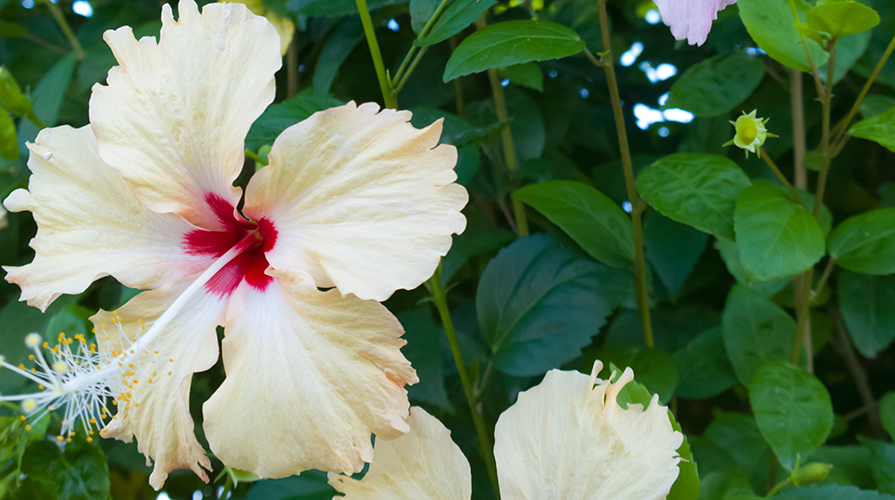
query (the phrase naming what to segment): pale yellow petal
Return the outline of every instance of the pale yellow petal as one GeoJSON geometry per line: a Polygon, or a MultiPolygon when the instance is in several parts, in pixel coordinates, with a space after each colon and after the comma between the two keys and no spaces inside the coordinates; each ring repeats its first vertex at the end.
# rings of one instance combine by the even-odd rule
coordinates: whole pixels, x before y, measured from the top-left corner
{"type": "MultiPolygon", "coordinates": [[[[136,436],[139,451],[156,462],[149,483],[158,491],[163,485],[170,471],[188,467],[207,483],[208,478],[202,467],[211,471],[210,460],[194,435],[194,424],[189,411],[189,397],[192,374],[209,369],[218,359],[216,326],[222,323],[227,300],[217,295],[200,292],[188,301],[182,313],[173,319],[148,350],[140,355],[140,361],[131,368],[132,374],[125,378],[133,387],[127,401],[118,403],[116,416],[100,434],[104,437],[113,437],[128,443],[136,436]]],[[[122,335],[132,340],[151,327],[152,322],[164,312],[196,277],[191,277],[155,290],[141,293],[114,313],[101,311],[91,318],[97,330],[97,340],[101,349],[108,352],[126,350],[130,344],[122,335]]]]}
{"type": "Polygon", "coordinates": [[[141,200],[154,211],[177,213],[207,229],[219,228],[218,218],[208,206],[209,198],[217,197],[235,207],[240,197],[240,190],[232,186],[244,163],[244,139],[251,124],[275,98],[274,73],[280,68],[279,38],[268,20],[253,14],[242,4],[211,4],[204,6],[201,14],[193,0],[183,0],[178,4],[179,20],[175,22],[169,5],[163,6],[161,35],[158,44],[152,36],[136,41],[130,27],[126,26],[103,34],[120,65],[109,70],[107,86],[95,84],[90,103],[90,118],[98,139],[100,154],[107,163],[121,171],[125,179],[133,184],[141,200]]]}
{"type": "Polygon", "coordinates": [[[247,188],[245,214],[254,219],[268,218],[278,230],[276,244],[266,255],[274,269],[303,270],[309,272],[321,287],[337,286],[342,295],[352,293],[363,299],[386,300],[396,289],[413,289],[432,275],[440,259],[450,248],[452,235],[465,229],[465,218],[460,212],[468,200],[466,190],[455,182],[456,147],[437,144],[441,133],[441,121],[419,131],[409,124],[410,113],[405,111],[381,110],[373,102],[357,106],[353,103],[323,111],[284,131],[275,142],[269,156],[271,164],[255,174],[247,188]]]}
{"type": "Polygon", "coordinates": [[[30,154],[28,165],[32,173],[28,190],[18,189],[4,202],[11,211],[31,211],[38,226],[37,236],[30,242],[36,253],[33,262],[21,267],[7,267],[7,280],[22,287],[22,299],[43,311],[59,294],[80,294],[96,279],[110,274],[127,286],[141,289],[158,287],[167,282],[197,272],[208,265],[208,258],[185,254],[181,247],[184,235],[195,228],[179,216],[151,212],[138,201],[131,186],[123,180],[119,172],[101,161],[90,125],[79,129],[63,126],[40,131],[34,144],[29,144],[30,154]]]}
{"type": "Polygon", "coordinates": [[[676,451],[682,442],[682,435],[673,430],[665,407],[654,397],[647,409],[633,403],[623,410],[616,401],[617,392],[634,377],[629,368],[614,385],[600,380],[595,388],[589,376],[577,372],[551,370],[539,385],[519,395],[518,401],[501,415],[496,426],[494,451],[497,465],[502,500],[652,500],[665,499],[678,474],[679,458],[676,451]]]}
{"type": "Polygon", "coordinates": [[[411,430],[403,436],[391,441],[377,440],[374,448],[375,456],[368,471],[360,481],[349,477],[330,473],[329,482],[339,493],[343,493],[345,500],[471,500],[471,473],[469,464],[459,447],[451,440],[450,431],[440,422],[421,408],[412,406],[407,422],[411,430]]]}
{"type": "Polygon", "coordinates": [[[410,409],[404,384],[417,382],[415,372],[401,353],[403,328],[383,305],[349,296],[344,298],[336,291],[319,292],[308,276],[285,279],[279,276],[262,293],[244,281],[231,297],[222,349],[227,379],[204,406],[204,429],[212,451],[227,465],[267,478],[284,477],[310,469],[353,473],[361,470],[364,462],[372,459],[371,432],[384,438],[396,438],[409,429],[403,420],[410,409]]]}

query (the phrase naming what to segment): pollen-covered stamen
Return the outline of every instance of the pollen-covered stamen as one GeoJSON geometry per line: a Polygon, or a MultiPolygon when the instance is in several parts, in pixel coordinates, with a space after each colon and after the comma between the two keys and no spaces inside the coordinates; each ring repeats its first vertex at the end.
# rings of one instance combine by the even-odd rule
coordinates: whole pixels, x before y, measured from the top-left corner
{"type": "MultiPolygon", "coordinates": [[[[69,441],[79,423],[91,442],[94,434],[104,426],[104,419],[115,418],[107,408],[109,402],[120,411],[138,407],[139,403],[132,395],[146,364],[154,366],[161,361],[155,359],[158,336],[181,311],[189,299],[199,291],[223,268],[255,243],[255,236],[247,236],[225,252],[182,293],[161,316],[149,326],[141,324],[141,333],[134,338],[129,338],[118,320],[112,319],[121,337],[121,350],[105,351],[97,348],[96,344],[88,343],[84,335],[78,334],[71,339],[61,332],[52,348],[35,333],[27,335],[24,343],[35,353],[28,357],[37,367],[27,368],[22,364],[15,366],[10,364],[0,355],[0,365],[37,383],[39,392],[24,395],[0,396],[0,401],[19,401],[27,421],[36,422],[52,410],[63,409],[62,429],[57,441],[69,441]]],[[[102,335],[109,335],[106,325],[101,324],[102,335]]]]}

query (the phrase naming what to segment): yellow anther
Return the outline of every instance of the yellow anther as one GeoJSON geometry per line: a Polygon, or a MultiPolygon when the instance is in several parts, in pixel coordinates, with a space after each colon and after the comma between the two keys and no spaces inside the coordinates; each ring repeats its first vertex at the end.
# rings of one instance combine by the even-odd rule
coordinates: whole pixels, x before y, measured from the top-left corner
{"type": "Polygon", "coordinates": [[[39,390],[44,390],[45,388],[42,384],[38,386],[39,388],[39,390]]]}
{"type": "Polygon", "coordinates": [[[72,441],[72,440],[70,437],[65,439],[66,443],[71,443],[72,441]]]}
{"type": "Polygon", "coordinates": [[[29,355],[28,358],[29,360],[33,361],[35,360],[35,356],[33,355],[29,355]]]}
{"type": "Polygon", "coordinates": [[[56,438],[58,442],[60,442],[64,441],[64,437],[60,435],[61,436],[57,436],[57,438],[56,438]]]}
{"type": "Polygon", "coordinates": [[[31,431],[32,429],[33,428],[29,425],[26,425],[25,428],[26,431],[31,431]]]}
{"type": "Polygon", "coordinates": [[[20,415],[20,419],[21,421],[25,421],[27,420],[25,416],[23,414],[21,417],[20,415]]]}
{"type": "Polygon", "coordinates": [[[92,443],[93,442],[93,438],[89,437],[85,440],[89,443],[92,443]]]}

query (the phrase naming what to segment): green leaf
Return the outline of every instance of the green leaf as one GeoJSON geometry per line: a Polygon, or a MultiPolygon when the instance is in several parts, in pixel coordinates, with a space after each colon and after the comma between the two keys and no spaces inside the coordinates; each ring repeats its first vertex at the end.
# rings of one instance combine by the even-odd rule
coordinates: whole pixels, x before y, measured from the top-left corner
{"type": "Polygon", "coordinates": [[[329,94],[332,83],[340,67],[363,37],[362,25],[358,17],[353,16],[344,20],[334,29],[332,34],[323,47],[317,60],[313,75],[313,84],[314,94],[324,96],[329,94]]]}
{"type": "MultiPolygon", "coordinates": [[[[56,124],[57,118],[76,63],[76,55],[72,52],[58,61],[40,80],[34,90],[31,97],[33,105],[32,111],[46,127],[50,127],[56,124]]],[[[20,143],[33,142],[39,130],[30,120],[21,120],[19,125],[18,136],[20,143]]],[[[26,155],[28,151],[20,148],[26,155]]]]}
{"type": "MultiPolygon", "coordinates": [[[[787,67],[805,72],[811,71],[799,33],[794,26],[795,22],[789,3],[783,0],[739,0],[737,6],[742,20],[753,40],[774,59],[787,67]]],[[[810,39],[806,39],[811,58],[816,66],[821,66],[826,63],[829,55],[818,43],[810,39]]],[[[810,5],[802,0],[794,0],[801,21],[805,21],[810,5]]]]}
{"type": "Polygon", "coordinates": [[[262,146],[272,144],[282,131],[291,126],[306,119],[316,112],[344,104],[344,102],[330,97],[307,94],[300,94],[294,98],[269,106],[253,124],[246,137],[245,147],[255,152],[262,146]]]}
{"type": "Polygon", "coordinates": [[[743,190],[738,198],[734,215],[737,246],[744,269],[761,282],[782,276],[795,275],[811,267],[825,254],[825,247],[823,233],[817,221],[806,207],[794,201],[788,192],[768,182],[761,182],[743,190]]]}
{"type": "Polygon", "coordinates": [[[107,500],[110,496],[109,468],[106,456],[97,445],[88,444],[79,438],[66,445],[63,452],[55,444],[48,441],[42,441],[32,444],[25,453],[22,464],[22,469],[24,476],[17,496],[22,499],[37,498],[53,498],[61,500],[107,500]]]}
{"type": "Polygon", "coordinates": [[[865,118],[871,118],[890,110],[895,110],[895,97],[877,94],[872,94],[865,97],[860,106],[861,115],[865,118]]]}
{"type": "Polygon", "coordinates": [[[761,282],[745,270],[741,261],[739,251],[735,242],[719,237],[717,247],[722,257],[729,272],[735,279],[737,283],[765,297],[769,297],[773,296],[783,289],[792,281],[792,277],[783,277],[761,282]]]}
{"type": "Polygon", "coordinates": [[[855,345],[862,355],[869,358],[875,358],[878,353],[886,349],[895,338],[895,276],[871,276],[846,271],[839,275],[839,289],[840,306],[842,314],[855,345]]]}
{"type": "Polygon", "coordinates": [[[536,61],[541,61],[571,56],[584,50],[584,43],[574,31],[561,25],[544,21],[532,21],[524,20],[500,22],[477,31],[464,40],[453,53],[446,66],[443,81],[448,82],[459,77],[489,69],[536,61]]]}
{"type": "Polygon", "coordinates": [[[880,419],[881,417],[882,424],[886,431],[893,440],[895,440],[895,392],[887,392],[881,399],[879,405],[880,419]]]}
{"type": "Polygon", "coordinates": [[[409,7],[409,11],[411,18],[411,26],[414,32],[415,33],[420,34],[427,23],[434,13],[441,0],[410,0],[409,7]]]}
{"type": "Polygon", "coordinates": [[[830,38],[836,39],[870,30],[880,24],[880,17],[872,8],[853,1],[838,1],[825,3],[812,8],[807,12],[807,24],[812,28],[820,32],[826,33],[830,38]]]}
{"type": "Polygon", "coordinates": [[[748,388],[756,368],[764,360],[789,360],[796,329],[796,323],[785,311],[768,299],[739,285],[735,285],[729,294],[722,317],[722,332],[725,348],[738,380],[748,388]]]}
{"type": "Polygon", "coordinates": [[[402,354],[409,360],[416,369],[420,382],[408,387],[408,396],[413,400],[434,405],[442,410],[450,412],[452,408],[444,384],[444,373],[441,352],[441,338],[445,336],[443,328],[435,324],[428,310],[416,308],[403,311],[396,316],[405,330],[404,338],[407,342],[406,346],[401,349],[402,354]]]}
{"type": "MultiPolygon", "coordinates": [[[[704,432],[704,436],[714,447],[713,451],[719,454],[716,458],[718,462],[724,462],[724,468],[736,468],[749,476],[752,486],[756,486],[756,480],[760,480],[760,488],[764,487],[764,473],[767,469],[767,464],[770,457],[770,449],[764,440],[753,416],[734,412],[714,412],[714,419],[704,432]]],[[[697,451],[696,456],[706,467],[710,465],[709,461],[697,451]]],[[[698,448],[694,442],[694,448],[698,448]]]]}
{"type": "Polygon", "coordinates": [[[19,156],[19,150],[16,129],[13,117],[4,109],[0,109],[0,157],[7,160],[16,160],[19,156]]]}
{"type": "Polygon", "coordinates": [[[713,472],[705,476],[700,483],[700,493],[699,500],[722,500],[731,496],[738,495],[750,495],[754,493],[751,485],[748,479],[742,472],[732,469],[727,469],[722,471],[713,472]]]}
{"type": "Polygon", "coordinates": [[[752,183],[745,174],[732,160],[716,155],[683,153],[666,156],[639,173],[636,184],[638,192],[652,206],[662,214],[678,222],[692,226],[698,230],[734,240],[734,209],[738,194],[752,183]]]}
{"type": "Polygon", "coordinates": [[[779,360],[767,360],[756,368],[749,386],[749,399],[760,430],[783,466],[791,471],[802,458],[806,459],[825,441],[833,426],[833,411],[829,393],[823,384],[813,375],[803,369],[779,360]]]}
{"type": "Polygon", "coordinates": [[[448,254],[442,260],[442,280],[444,285],[448,285],[457,271],[461,269],[472,257],[484,254],[495,253],[501,248],[507,245],[516,239],[516,234],[509,229],[491,230],[476,230],[468,227],[462,234],[453,236],[453,243],[448,254]]]}
{"type": "Polygon", "coordinates": [[[503,77],[508,79],[514,84],[527,87],[542,92],[543,90],[543,74],[539,66],[533,62],[520,64],[499,68],[498,72],[503,77]]]}
{"type": "MultiPolygon", "coordinates": [[[[357,5],[354,0],[287,0],[286,7],[292,14],[320,17],[339,17],[358,14],[357,5]]],[[[367,0],[367,6],[370,11],[384,7],[394,5],[407,4],[409,0],[367,0]]]]}
{"type": "Polygon", "coordinates": [[[891,495],[881,494],[872,490],[861,490],[853,486],[842,486],[835,484],[829,484],[822,486],[816,485],[800,488],[792,489],[776,496],[776,500],[895,500],[895,496],[891,495]]]}
{"type": "Polygon", "coordinates": [[[331,500],[338,493],[327,483],[327,473],[314,470],[304,472],[299,476],[292,476],[284,479],[266,480],[259,481],[246,495],[246,500],[331,500]]]}
{"type": "Polygon", "coordinates": [[[531,206],[565,231],[593,258],[613,267],[625,268],[630,266],[634,258],[633,234],[630,220],[623,210],[611,200],[594,188],[582,183],[573,181],[548,181],[524,187],[513,193],[513,197],[531,206]]]}
{"type": "Polygon", "coordinates": [[[672,86],[666,108],[681,108],[689,111],[700,117],[711,117],[729,113],[753,93],[763,79],[765,70],[764,62],[759,57],[751,57],[741,51],[718,55],[702,61],[692,66],[683,73],[672,86]]]}
{"type": "Polygon", "coordinates": [[[28,34],[27,29],[23,26],[16,23],[5,21],[0,21],[0,38],[27,38],[28,34]]]}
{"type": "Polygon", "coordinates": [[[882,275],[895,273],[895,213],[895,208],[883,208],[869,211],[846,220],[834,230],[829,239],[829,253],[838,265],[849,270],[866,274],[882,275]]]}
{"type": "Polygon", "coordinates": [[[678,368],[678,386],[676,393],[678,397],[699,399],[711,397],[723,392],[732,386],[737,381],[731,364],[726,355],[721,327],[714,327],[702,333],[693,340],[684,348],[674,353],[674,360],[678,368]]]}
{"type": "Polygon", "coordinates": [[[668,218],[656,212],[651,212],[644,218],[643,227],[645,258],[661,281],[672,301],[676,302],[681,290],[703,252],[709,236],[700,232],[689,226],[675,222],[668,218]]]}
{"type": "Polygon", "coordinates": [[[878,143],[891,151],[895,152],[895,108],[891,110],[863,120],[855,124],[850,128],[848,133],[853,136],[873,141],[878,143]]]}
{"type": "Polygon", "coordinates": [[[476,296],[476,308],[480,330],[492,349],[494,366],[505,374],[516,376],[531,376],[543,373],[579,356],[581,347],[587,345],[619,302],[619,280],[631,281],[627,273],[606,267],[578,254],[562,244],[554,236],[537,235],[520,239],[501,251],[488,265],[480,279],[476,296]]]}
{"type": "Polygon", "coordinates": [[[858,436],[858,438],[862,445],[870,451],[873,476],[878,488],[881,493],[895,494],[895,445],[858,436]]]}
{"type": "Polygon", "coordinates": [[[414,41],[414,45],[422,47],[435,44],[447,39],[465,29],[491,7],[496,4],[496,0],[453,0],[444,11],[427,36],[414,41]]]}

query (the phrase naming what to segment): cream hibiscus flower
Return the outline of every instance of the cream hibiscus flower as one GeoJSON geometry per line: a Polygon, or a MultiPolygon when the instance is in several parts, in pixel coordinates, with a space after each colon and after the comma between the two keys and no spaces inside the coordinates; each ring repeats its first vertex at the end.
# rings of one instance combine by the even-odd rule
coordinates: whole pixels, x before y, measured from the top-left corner
{"type": "Polygon", "coordinates": [[[319,113],[281,133],[271,148],[270,164],[253,175],[244,194],[233,183],[243,168],[243,142],[250,125],[275,98],[274,74],[280,66],[279,39],[272,25],[240,4],[208,4],[200,11],[193,0],[181,0],[177,22],[168,4],[163,7],[161,37],[136,40],[128,26],[104,34],[119,64],[108,73],[107,85],[95,85],[90,102],[91,125],[76,129],[65,126],[42,130],[31,148],[29,190],[15,190],[4,203],[12,211],[31,211],[38,225],[33,263],[8,270],[7,280],[22,287],[22,300],[43,310],[60,294],[82,293],[96,278],[110,274],[128,287],[146,289],[117,311],[94,315],[98,346],[63,337],[43,356],[39,338],[29,338],[38,371],[2,364],[43,385],[41,393],[2,398],[20,401],[32,417],[54,407],[65,407],[64,433],[102,428],[107,397],[118,407],[101,434],[129,442],[135,435],[142,453],[156,461],[150,482],[158,490],[172,469],[190,468],[205,480],[210,461],[194,435],[188,404],[191,374],[210,368],[218,359],[217,325],[225,326],[222,355],[227,378],[203,407],[204,429],[211,449],[225,464],[266,477],[283,477],[312,468],[353,473],[372,459],[371,432],[387,440],[406,433],[409,405],[404,387],[418,378],[401,352],[403,328],[380,303],[398,289],[412,289],[430,277],[451,245],[451,235],[465,229],[466,190],[455,183],[456,148],[439,144],[440,121],[420,131],[409,124],[410,113],[351,103],[319,113]]]}
{"type": "MultiPolygon", "coordinates": [[[[496,426],[494,452],[497,465],[501,498],[505,500],[652,500],[665,499],[677,477],[679,458],[676,452],[684,438],[672,428],[666,408],[660,405],[656,395],[645,410],[640,404],[629,404],[625,410],[617,402],[619,391],[634,378],[629,367],[615,383],[597,379],[603,364],[597,361],[590,377],[578,372],[551,370],[539,385],[521,394],[517,402],[501,415],[496,426]]],[[[376,455],[368,473],[360,480],[329,474],[329,483],[348,500],[395,499],[469,500],[471,477],[469,465],[443,425],[422,409],[414,407],[408,420],[411,432],[393,441],[375,443],[376,455]]]]}

